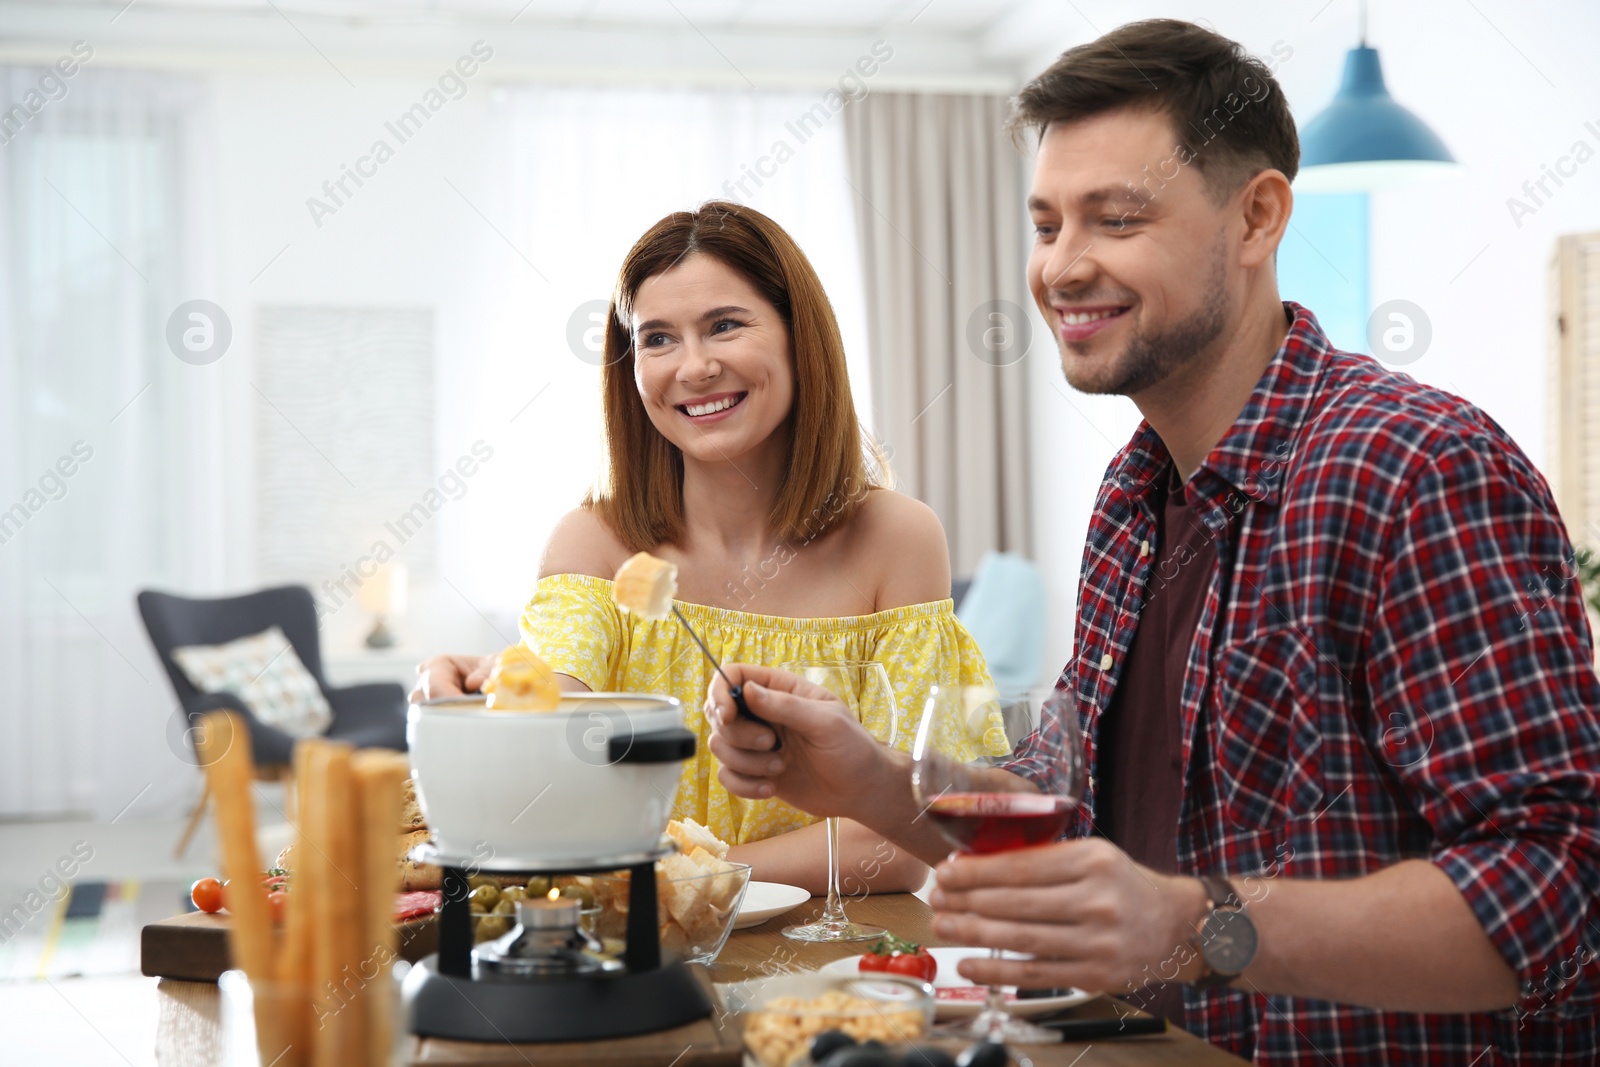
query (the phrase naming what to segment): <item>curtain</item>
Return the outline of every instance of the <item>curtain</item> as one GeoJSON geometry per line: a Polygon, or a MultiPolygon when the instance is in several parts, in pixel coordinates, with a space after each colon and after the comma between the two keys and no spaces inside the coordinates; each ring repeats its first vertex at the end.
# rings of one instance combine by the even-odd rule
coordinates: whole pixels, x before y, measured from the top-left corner
{"type": "Polygon", "coordinates": [[[200,281],[210,275],[208,181],[201,90],[190,79],[84,67],[65,80],[44,68],[0,66],[0,99],[39,105],[25,115],[11,112],[0,164],[0,679],[0,816],[78,813],[104,817],[178,809],[199,784],[169,689],[138,620],[133,597],[145,585],[190,590],[215,588],[223,576],[220,378],[225,363],[199,367],[179,360],[167,344],[168,318],[184,300],[216,297],[200,281]]]}
{"type": "Polygon", "coordinates": [[[875,93],[844,108],[845,132],[866,295],[875,427],[889,448],[899,488],[931,505],[946,526],[954,574],[969,577],[989,549],[1030,555],[1025,357],[1031,346],[1045,354],[1049,338],[1032,339],[1026,311],[1023,186],[1019,155],[1002,129],[1007,104],[1001,96],[875,93]]]}
{"type": "Polygon", "coordinates": [[[484,484],[517,472],[519,491],[473,491],[462,500],[458,539],[442,545],[454,584],[489,617],[519,612],[537,576],[539,550],[558,518],[577,505],[599,470],[601,453],[600,330],[618,271],[629,248],[661,217],[712,199],[734,200],[771,216],[792,235],[817,271],[841,324],[858,413],[868,415],[865,319],[841,120],[818,106],[821,92],[766,92],[528,86],[497,90],[485,213],[505,234],[493,247],[492,284],[483,301],[481,358],[450,370],[442,439],[452,441],[484,436],[496,450],[484,484]]]}

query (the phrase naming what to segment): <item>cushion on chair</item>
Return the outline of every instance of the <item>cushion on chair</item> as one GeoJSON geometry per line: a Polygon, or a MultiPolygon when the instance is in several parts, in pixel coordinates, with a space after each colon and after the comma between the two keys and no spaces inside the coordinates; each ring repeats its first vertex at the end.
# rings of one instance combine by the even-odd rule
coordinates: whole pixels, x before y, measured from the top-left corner
{"type": "Polygon", "coordinates": [[[265,630],[221,645],[176,647],[171,654],[195,687],[203,693],[231,692],[237,695],[259,720],[297,738],[319,736],[326,732],[333,718],[332,708],[280,627],[275,625],[265,630]]]}

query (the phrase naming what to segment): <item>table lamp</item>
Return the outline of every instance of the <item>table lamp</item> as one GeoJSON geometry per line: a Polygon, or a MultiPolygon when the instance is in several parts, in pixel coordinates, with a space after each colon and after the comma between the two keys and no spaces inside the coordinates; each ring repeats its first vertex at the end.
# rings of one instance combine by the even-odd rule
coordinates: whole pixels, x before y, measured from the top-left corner
{"type": "Polygon", "coordinates": [[[375,624],[364,640],[370,648],[388,648],[396,644],[396,637],[386,624],[389,616],[403,614],[406,606],[407,578],[405,565],[395,562],[379,564],[373,576],[362,583],[359,589],[359,602],[362,610],[375,616],[375,624]]]}

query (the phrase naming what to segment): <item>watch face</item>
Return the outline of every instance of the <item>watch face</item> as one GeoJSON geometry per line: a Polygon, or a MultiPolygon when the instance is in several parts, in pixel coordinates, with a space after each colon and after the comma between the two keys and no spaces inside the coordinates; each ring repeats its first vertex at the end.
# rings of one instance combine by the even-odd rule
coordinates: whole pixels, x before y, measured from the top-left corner
{"type": "Polygon", "coordinates": [[[1201,948],[1205,961],[1214,972],[1230,975],[1238,974],[1245,970],[1253,959],[1257,945],[1257,935],[1252,921],[1243,911],[1230,909],[1213,910],[1206,920],[1201,948]]]}

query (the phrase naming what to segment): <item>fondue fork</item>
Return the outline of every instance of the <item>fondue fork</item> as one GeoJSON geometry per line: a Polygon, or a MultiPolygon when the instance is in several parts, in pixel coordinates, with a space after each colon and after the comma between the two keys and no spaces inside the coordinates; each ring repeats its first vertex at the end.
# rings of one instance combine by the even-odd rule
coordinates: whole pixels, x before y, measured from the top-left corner
{"type": "MultiPolygon", "coordinates": [[[[734,701],[738,715],[771,728],[769,724],[751,711],[746,702],[740,685],[734,685],[722,669],[716,658],[679,609],[673,602],[671,610],[713,667],[729,686],[730,695],[734,701]]],[[[774,752],[782,747],[782,740],[774,728],[774,752]]]]}

